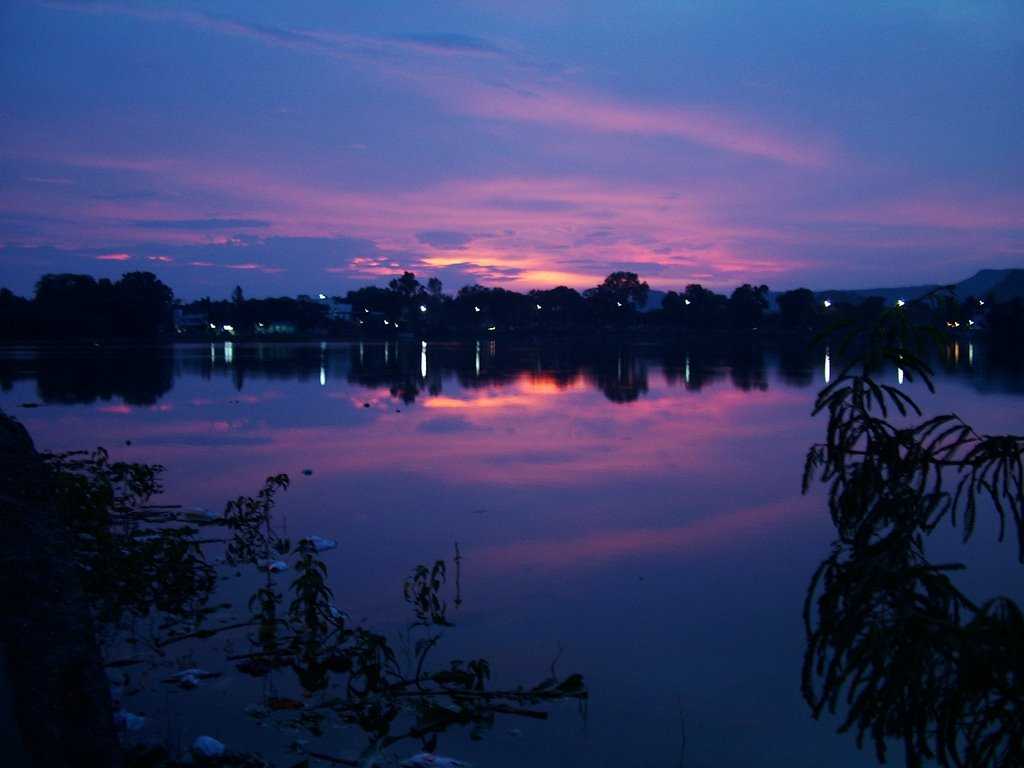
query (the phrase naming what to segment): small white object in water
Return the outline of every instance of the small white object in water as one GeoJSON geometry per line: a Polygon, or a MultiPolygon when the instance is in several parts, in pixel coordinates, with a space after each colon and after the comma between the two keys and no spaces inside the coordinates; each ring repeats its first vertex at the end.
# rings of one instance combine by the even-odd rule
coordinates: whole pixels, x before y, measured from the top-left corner
{"type": "Polygon", "coordinates": [[[183,670],[170,676],[169,681],[175,682],[183,688],[193,688],[197,687],[202,679],[217,676],[214,674],[198,668],[191,668],[183,670]]]}
{"type": "Polygon", "coordinates": [[[196,738],[192,745],[192,751],[205,757],[215,757],[223,755],[225,751],[225,745],[221,742],[209,736],[201,735],[196,738]]]}
{"type": "Polygon", "coordinates": [[[453,758],[445,757],[429,753],[419,753],[401,762],[402,768],[469,768],[470,764],[453,758]]]}
{"type": "Polygon", "coordinates": [[[305,538],[317,553],[334,549],[338,546],[338,542],[332,539],[321,537],[316,535],[312,535],[305,538]]]}
{"type": "Polygon", "coordinates": [[[135,714],[123,709],[114,712],[114,723],[116,727],[132,732],[140,730],[144,727],[146,718],[135,714]]]}

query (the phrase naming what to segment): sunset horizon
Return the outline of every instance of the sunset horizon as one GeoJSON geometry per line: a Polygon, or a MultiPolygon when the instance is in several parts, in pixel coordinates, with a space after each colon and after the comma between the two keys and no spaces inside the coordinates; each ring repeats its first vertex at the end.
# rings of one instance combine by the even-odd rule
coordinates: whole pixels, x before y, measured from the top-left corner
{"type": "Polygon", "coordinates": [[[450,290],[471,283],[512,288],[590,287],[617,269],[635,272],[660,291],[697,283],[720,290],[747,282],[785,288],[837,289],[956,282],[982,269],[1019,267],[1024,256],[1024,150],[1015,138],[1024,132],[1019,88],[1021,11],[1010,4],[899,3],[867,7],[792,3],[772,9],[738,1],[729,7],[548,3],[451,3],[428,10],[404,2],[369,7],[219,5],[18,0],[0,11],[6,45],[0,55],[0,256],[7,288],[27,294],[42,273],[69,272],[114,277],[127,270],[151,270],[186,298],[227,293],[237,283],[253,296],[345,291],[402,273],[439,277],[450,290]]]}

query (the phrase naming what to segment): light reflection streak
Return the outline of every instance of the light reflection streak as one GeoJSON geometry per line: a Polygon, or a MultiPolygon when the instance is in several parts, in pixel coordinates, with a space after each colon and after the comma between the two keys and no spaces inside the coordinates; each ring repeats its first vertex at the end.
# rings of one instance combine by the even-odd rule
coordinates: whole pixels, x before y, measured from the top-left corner
{"type": "Polygon", "coordinates": [[[229,365],[233,365],[233,343],[225,340],[224,345],[224,356],[225,364],[229,365]]]}

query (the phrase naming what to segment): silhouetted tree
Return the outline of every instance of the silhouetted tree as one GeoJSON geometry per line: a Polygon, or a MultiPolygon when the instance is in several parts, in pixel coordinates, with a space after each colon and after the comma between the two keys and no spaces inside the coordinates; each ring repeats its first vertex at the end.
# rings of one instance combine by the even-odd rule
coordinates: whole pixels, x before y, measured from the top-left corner
{"type": "Polygon", "coordinates": [[[131,272],[125,274],[114,286],[115,309],[117,320],[117,330],[115,335],[154,336],[170,328],[173,303],[173,292],[151,272],[131,272]]]}
{"type": "Polygon", "coordinates": [[[891,307],[877,322],[840,340],[842,348],[859,350],[858,358],[819,393],[814,412],[829,414],[825,440],[809,449],[804,474],[804,492],[816,478],[828,487],[828,506],[837,535],[829,556],[814,573],[803,610],[807,639],[802,691],[814,714],[841,713],[840,731],[855,731],[859,745],[870,735],[879,761],[885,762],[888,739],[901,740],[908,766],[938,765],[950,768],[1007,768],[1024,764],[1024,617],[1018,605],[1004,596],[979,603],[961,592],[951,577],[963,565],[931,563],[926,555],[929,535],[940,526],[961,526],[965,542],[973,533],[977,515],[990,509],[997,516],[1001,539],[1008,522],[1018,544],[1018,557],[1024,557],[1024,436],[979,434],[954,413],[913,422],[923,411],[904,390],[875,380],[874,373],[883,364],[895,366],[932,389],[931,372],[921,356],[936,329],[912,324],[912,313],[891,307]]]}
{"type": "Polygon", "coordinates": [[[1,288],[0,293],[0,338],[10,339],[29,338],[35,337],[39,332],[39,324],[34,303],[27,299],[16,295],[6,288],[1,288]]]}
{"type": "Polygon", "coordinates": [[[809,289],[800,288],[781,293],[777,298],[780,316],[783,326],[792,329],[804,329],[815,325],[819,314],[819,304],[814,295],[809,289]]]}
{"type": "Polygon", "coordinates": [[[727,301],[726,297],[704,288],[699,284],[689,284],[679,297],[670,303],[674,308],[673,314],[685,327],[697,329],[708,329],[722,326],[725,322],[727,301]]]}
{"type": "Polygon", "coordinates": [[[559,286],[551,289],[530,291],[529,296],[534,305],[540,304],[541,308],[538,322],[546,326],[564,326],[584,322],[588,316],[586,302],[581,294],[574,289],[563,286],[559,286]]]}
{"type": "Polygon", "coordinates": [[[633,319],[637,310],[645,305],[649,291],[648,283],[640,281],[636,273],[619,271],[609,274],[601,284],[584,292],[584,297],[594,316],[604,322],[620,324],[633,319]]]}
{"type": "Polygon", "coordinates": [[[602,284],[588,291],[592,297],[615,302],[625,307],[637,309],[645,305],[649,291],[648,283],[640,281],[638,275],[632,272],[618,271],[610,274],[606,277],[602,284]]]}
{"type": "Polygon", "coordinates": [[[423,287],[415,277],[414,273],[405,271],[401,277],[392,279],[388,285],[389,289],[407,300],[412,300],[422,294],[424,290],[423,287]]]}
{"type": "Polygon", "coordinates": [[[116,284],[105,278],[98,281],[89,276],[68,274],[45,275],[37,282],[34,302],[36,312],[43,331],[49,336],[66,338],[83,337],[151,337],[169,329],[173,302],[173,292],[150,272],[127,272],[116,284]]]}
{"type": "Polygon", "coordinates": [[[728,310],[733,327],[739,329],[748,329],[758,325],[769,305],[767,296],[769,288],[765,285],[753,286],[747,283],[735,288],[728,301],[728,310]]]}

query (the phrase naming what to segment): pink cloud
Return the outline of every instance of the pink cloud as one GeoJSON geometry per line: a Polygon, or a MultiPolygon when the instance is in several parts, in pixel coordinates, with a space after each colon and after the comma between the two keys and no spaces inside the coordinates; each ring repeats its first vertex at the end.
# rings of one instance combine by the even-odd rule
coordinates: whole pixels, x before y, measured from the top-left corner
{"type": "Polygon", "coordinates": [[[473,86],[448,97],[459,110],[481,117],[497,119],[565,126],[595,132],[673,137],[717,149],[808,168],[824,168],[833,161],[834,152],[819,140],[787,137],[776,131],[707,107],[637,105],[592,94],[581,94],[544,89],[524,91],[473,86]]]}
{"type": "Polygon", "coordinates": [[[110,253],[96,256],[95,259],[103,261],[112,261],[121,262],[129,260],[133,257],[126,253],[110,253]]]}
{"type": "Polygon", "coordinates": [[[98,407],[97,410],[102,413],[110,414],[125,415],[130,414],[134,411],[130,406],[121,404],[122,405],[114,405],[98,407]]]}
{"type": "MultiPolygon", "coordinates": [[[[783,165],[759,165],[739,183],[719,177],[695,183],[643,183],[578,175],[558,178],[535,176],[456,179],[415,188],[375,191],[336,186],[251,165],[185,158],[157,161],[150,171],[163,187],[173,190],[172,202],[59,199],[7,196],[17,212],[57,215],[74,225],[66,230],[66,247],[102,248],[111,242],[145,244],[152,240],[152,231],[126,229],[125,221],[158,218],[199,219],[208,213],[190,200],[245,192],[245,200],[233,200],[229,215],[268,221],[259,238],[240,239],[183,230],[167,233],[167,241],[182,245],[229,245],[220,258],[203,251],[176,264],[278,274],[284,265],[299,270],[307,265],[274,259],[290,257],[261,247],[264,237],[333,237],[338,234],[370,240],[378,250],[316,265],[330,274],[374,281],[404,269],[426,274],[440,270],[488,284],[505,284],[519,289],[564,284],[583,289],[600,281],[610,269],[632,268],[657,288],[678,288],[691,281],[725,289],[748,279],[778,285],[785,277],[818,266],[813,249],[835,247],[865,251],[865,272],[875,269],[866,255],[888,250],[962,249],[977,263],[998,254],[1020,254],[1020,246],[999,232],[1022,224],[1024,205],[1016,198],[989,200],[967,191],[939,197],[912,193],[850,208],[827,208],[815,202],[806,174],[783,165]],[[416,235],[427,228],[473,233],[473,239],[457,252],[425,248],[416,235]],[[881,224],[885,226],[837,226],[833,224],[881,224]]],[[[102,158],[132,168],[145,162],[102,158]]]]}
{"type": "Polygon", "coordinates": [[[246,263],[226,264],[225,267],[230,269],[250,271],[251,270],[260,271],[266,273],[278,273],[284,271],[283,268],[271,267],[261,264],[248,262],[246,263]]]}

